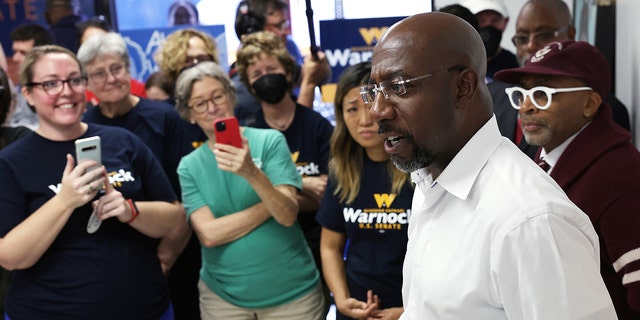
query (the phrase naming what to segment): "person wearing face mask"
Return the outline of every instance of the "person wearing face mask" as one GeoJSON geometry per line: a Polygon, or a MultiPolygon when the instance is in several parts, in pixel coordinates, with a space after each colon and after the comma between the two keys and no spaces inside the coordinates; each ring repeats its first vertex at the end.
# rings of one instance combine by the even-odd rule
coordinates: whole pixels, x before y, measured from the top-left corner
{"type": "Polygon", "coordinates": [[[474,13],[478,21],[478,30],[485,47],[487,58],[487,68],[485,80],[493,100],[494,109],[500,133],[516,144],[521,151],[525,153],[528,157],[534,158],[537,148],[529,145],[523,137],[522,131],[519,127],[518,116],[506,101],[504,91],[509,86],[499,81],[494,81],[493,77],[494,73],[503,69],[515,68],[519,66],[518,60],[514,54],[505,49],[500,47],[503,32],[507,24],[509,19],[506,7],[502,0],[467,0],[462,3],[474,13]]]}
{"type": "Polygon", "coordinates": [[[518,62],[516,56],[511,52],[501,47],[500,45],[503,33],[509,20],[508,12],[506,6],[502,0],[467,0],[462,2],[462,5],[468,8],[478,18],[478,30],[485,46],[487,58],[487,71],[485,80],[488,83],[492,82],[494,73],[500,70],[505,69],[518,67],[518,62]]]}
{"type": "MultiPolygon", "coordinates": [[[[295,67],[293,73],[293,93],[296,97],[296,102],[306,107],[314,109],[331,121],[333,117],[333,109],[320,101],[315,88],[330,78],[331,70],[327,59],[322,51],[318,51],[318,60],[314,59],[311,55],[303,57],[298,48],[291,38],[288,16],[289,7],[286,1],[278,0],[246,0],[239,3],[236,11],[235,32],[241,42],[243,37],[254,32],[265,31],[273,33],[280,39],[295,62],[295,67]]],[[[231,66],[229,74],[238,90],[238,101],[235,107],[234,112],[240,123],[249,126],[253,126],[257,112],[260,108],[260,104],[244,85],[239,76],[235,61],[231,66]]]]}
{"type": "MultiPolygon", "coordinates": [[[[300,208],[298,218],[317,265],[321,271],[319,251],[321,226],[314,219],[327,182],[330,141],[333,128],[329,121],[317,112],[294,101],[292,95],[294,61],[282,42],[273,32],[262,31],[246,35],[243,39],[242,45],[237,54],[237,67],[242,82],[260,102],[261,107],[257,113],[255,123],[251,126],[259,128],[272,128],[282,132],[285,136],[294,162],[303,182],[302,190],[296,196],[300,208]]],[[[324,285],[325,293],[328,298],[328,288],[324,285]]]]}

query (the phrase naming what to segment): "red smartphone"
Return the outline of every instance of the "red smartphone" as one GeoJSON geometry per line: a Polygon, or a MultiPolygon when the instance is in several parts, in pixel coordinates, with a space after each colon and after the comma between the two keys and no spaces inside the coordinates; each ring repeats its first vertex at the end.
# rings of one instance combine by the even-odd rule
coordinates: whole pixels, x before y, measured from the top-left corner
{"type": "Polygon", "coordinates": [[[224,144],[232,145],[239,148],[242,148],[242,141],[238,121],[236,117],[228,117],[226,118],[218,119],[214,121],[214,133],[216,138],[216,142],[224,144]]]}

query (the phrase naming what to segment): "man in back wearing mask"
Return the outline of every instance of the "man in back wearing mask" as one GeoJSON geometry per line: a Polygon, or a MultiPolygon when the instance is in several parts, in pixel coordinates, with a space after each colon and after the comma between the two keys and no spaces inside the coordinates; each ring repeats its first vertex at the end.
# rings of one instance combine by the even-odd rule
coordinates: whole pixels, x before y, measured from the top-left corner
{"type": "Polygon", "coordinates": [[[529,157],[533,158],[538,148],[534,146],[530,146],[523,137],[522,131],[519,126],[518,116],[518,112],[510,106],[504,91],[509,85],[493,79],[494,73],[503,69],[507,69],[519,67],[518,61],[515,55],[509,51],[500,47],[503,32],[509,20],[508,12],[504,3],[500,0],[466,0],[461,3],[473,13],[478,21],[478,30],[485,47],[487,55],[487,69],[485,80],[487,84],[493,101],[494,109],[500,133],[517,145],[519,149],[529,157]]]}
{"type": "Polygon", "coordinates": [[[504,69],[519,67],[516,56],[511,52],[501,47],[500,45],[503,33],[509,20],[508,12],[506,7],[502,0],[464,0],[461,4],[470,10],[478,19],[479,32],[484,43],[487,56],[487,70],[485,79],[487,83],[491,83],[495,72],[504,69]]]}

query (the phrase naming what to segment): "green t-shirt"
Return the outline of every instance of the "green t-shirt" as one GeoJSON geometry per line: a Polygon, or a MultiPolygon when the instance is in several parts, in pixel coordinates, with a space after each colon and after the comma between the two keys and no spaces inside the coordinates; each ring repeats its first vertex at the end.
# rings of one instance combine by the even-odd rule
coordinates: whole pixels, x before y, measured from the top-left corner
{"type": "MultiPolygon", "coordinates": [[[[243,237],[232,242],[211,248],[202,247],[202,256],[203,262],[200,276],[210,289],[226,301],[240,307],[256,309],[272,307],[288,303],[309,293],[318,283],[319,275],[299,225],[285,227],[271,218],[243,237]]],[[[206,143],[182,159],[178,168],[183,199],[188,221],[194,211],[207,205],[216,218],[239,212],[262,201],[245,179],[232,173],[219,170],[213,152],[206,143]]],[[[291,185],[299,189],[302,187],[301,179],[292,160],[285,138],[280,132],[270,129],[245,128],[243,135],[248,140],[252,158],[257,165],[267,176],[274,185],[291,185]]]]}

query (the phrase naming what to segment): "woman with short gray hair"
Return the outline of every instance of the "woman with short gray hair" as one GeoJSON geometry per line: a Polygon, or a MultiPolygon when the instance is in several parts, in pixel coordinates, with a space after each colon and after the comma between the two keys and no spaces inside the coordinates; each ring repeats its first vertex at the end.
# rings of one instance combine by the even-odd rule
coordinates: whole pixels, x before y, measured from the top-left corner
{"type": "Polygon", "coordinates": [[[237,99],[235,86],[228,76],[226,72],[215,63],[209,62],[203,62],[184,70],[176,82],[176,109],[182,118],[188,121],[190,121],[191,110],[188,104],[191,97],[192,90],[194,83],[207,77],[214,79],[220,82],[228,95],[228,104],[232,107],[236,105],[237,99]]]}
{"type": "Polygon", "coordinates": [[[199,125],[209,138],[204,144],[181,160],[178,170],[187,218],[202,245],[202,265],[199,284],[201,318],[206,320],[265,319],[299,319],[320,320],[324,318],[323,299],[318,272],[297,220],[298,207],[296,196],[302,185],[284,136],[276,130],[241,127],[242,145],[238,147],[217,142],[214,127],[217,120],[225,121],[227,129],[231,127],[235,98],[235,89],[226,73],[214,62],[202,62],[182,72],[177,81],[178,109],[184,118],[199,125]]]}
{"type": "MultiPolygon", "coordinates": [[[[161,163],[176,194],[180,197],[180,189],[176,169],[181,158],[192,151],[205,138],[200,128],[183,121],[171,105],[163,102],[150,100],[131,94],[130,87],[129,57],[124,39],[114,32],[91,37],[80,46],[78,56],[85,69],[88,79],[88,86],[100,101],[97,106],[86,111],[83,117],[84,122],[121,127],[131,131],[144,141],[161,163]]],[[[199,252],[195,238],[190,246],[186,244],[192,233],[183,218],[169,235],[161,240],[158,250],[158,254],[164,273],[169,271],[186,245],[190,254],[182,254],[178,264],[187,259],[191,267],[175,269],[168,277],[176,314],[184,312],[197,314],[197,304],[193,306],[183,306],[189,302],[182,303],[182,297],[192,297],[191,300],[197,299],[197,289],[199,252]]]]}

